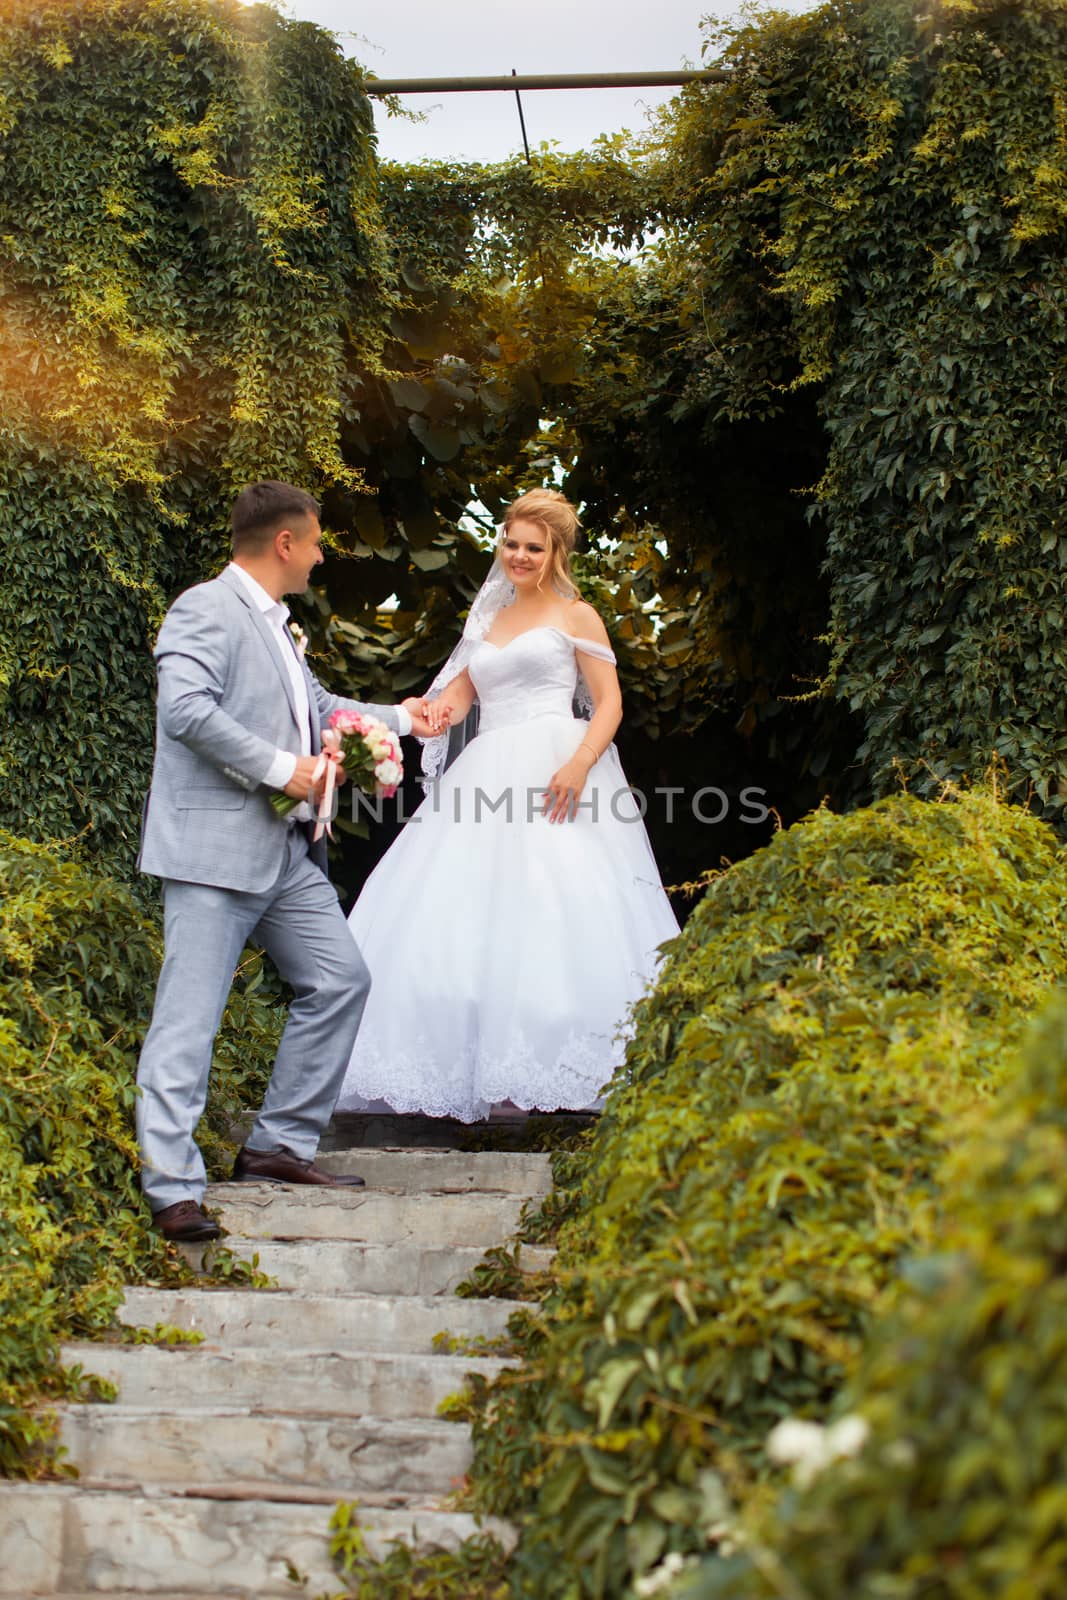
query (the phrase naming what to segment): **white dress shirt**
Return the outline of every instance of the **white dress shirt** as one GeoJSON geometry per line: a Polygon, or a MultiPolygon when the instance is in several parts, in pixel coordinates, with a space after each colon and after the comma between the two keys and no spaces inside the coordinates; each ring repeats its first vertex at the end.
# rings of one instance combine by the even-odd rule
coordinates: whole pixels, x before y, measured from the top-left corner
{"type": "MultiPolygon", "coordinates": [[[[232,561],[229,569],[238,576],[256,606],[268,622],[294,695],[301,755],[311,755],[310,705],[306,681],[293,640],[286,627],[290,614],[288,606],[274,599],[248,571],[232,561]]],[[[271,789],[282,790],[292,778],[297,766],[297,755],[280,747],[263,781],[271,789]]]]}

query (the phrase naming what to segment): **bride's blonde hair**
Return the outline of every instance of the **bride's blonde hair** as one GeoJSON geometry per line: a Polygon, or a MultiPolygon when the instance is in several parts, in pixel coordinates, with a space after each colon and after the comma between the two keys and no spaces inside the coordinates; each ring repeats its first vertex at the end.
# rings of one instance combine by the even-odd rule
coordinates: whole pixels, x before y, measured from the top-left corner
{"type": "Polygon", "coordinates": [[[581,526],[574,506],[558,491],[543,488],[529,491],[510,504],[504,516],[504,539],[514,521],[525,520],[538,524],[544,531],[548,548],[548,560],[537,586],[540,590],[546,575],[555,589],[567,599],[576,599],[580,595],[570,573],[570,556],[574,549],[581,526]]]}

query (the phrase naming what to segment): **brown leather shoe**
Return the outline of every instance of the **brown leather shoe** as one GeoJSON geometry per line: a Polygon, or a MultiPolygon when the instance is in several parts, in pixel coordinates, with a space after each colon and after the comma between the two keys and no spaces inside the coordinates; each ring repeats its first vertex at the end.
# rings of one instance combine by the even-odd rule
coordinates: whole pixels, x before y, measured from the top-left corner
{"type": "Polygon", "coordinates": [[[153,1213],[153,1226],[168,1240],[174,1242],[189,1242],[216,1239],[222,1234],[219,1225],[206,1213],[198,1202],[189,1199],[177,1202],[153,1213]]]}
{"type": "Polygon", "coordinates": [[[238,1182],[269,1181],[281,1183],[360,1188],[365,1186],[365,1179],[355,1175],[334,1175],[315,1166],[312,1161],[299,1158],[287,1151],[261,1152],[244,1147],[238,1153],[233,1171],[233,1179],[238,1182]]]}

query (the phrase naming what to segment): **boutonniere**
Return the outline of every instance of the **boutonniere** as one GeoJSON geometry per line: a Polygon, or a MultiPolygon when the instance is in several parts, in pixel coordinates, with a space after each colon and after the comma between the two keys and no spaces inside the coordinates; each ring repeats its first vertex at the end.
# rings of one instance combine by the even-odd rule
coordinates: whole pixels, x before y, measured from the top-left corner
{"type": "Polygon", "coordinates": [[[289,623],[289,630],[294,641],[299,659],[303,661],[308,649],[308,636],[298,623],[289,623]]]}

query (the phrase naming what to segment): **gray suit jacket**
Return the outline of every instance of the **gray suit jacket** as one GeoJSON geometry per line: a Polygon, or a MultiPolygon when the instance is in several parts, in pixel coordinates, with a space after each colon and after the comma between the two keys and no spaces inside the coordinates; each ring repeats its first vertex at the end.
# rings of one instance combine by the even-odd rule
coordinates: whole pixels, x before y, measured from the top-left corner
{"type": "MultiPolygon", "coordinates": [[[[143,872],[162,877],[247,892],[267,890],[281,871],[288,823],[274,812],[263,780],[279,747],[299,755],[300,737],[292,688],[269,625],[239,580],[225,570],[218,578],[193,587],[178,597],[165,617],[155,649],[158,677],[156,744],[152,783],[145,809],[139,865],[143,872]]],[[[395,707],[363,704],[328,694],[304,664],[311,714],[311,750],[320,751],[320,729],[334,709],[349,708],[376,716],[394,730],[399,726],[395,707]]],[[[312,849],[312,857],[326,871],[325,842],[312,849]]]]}

